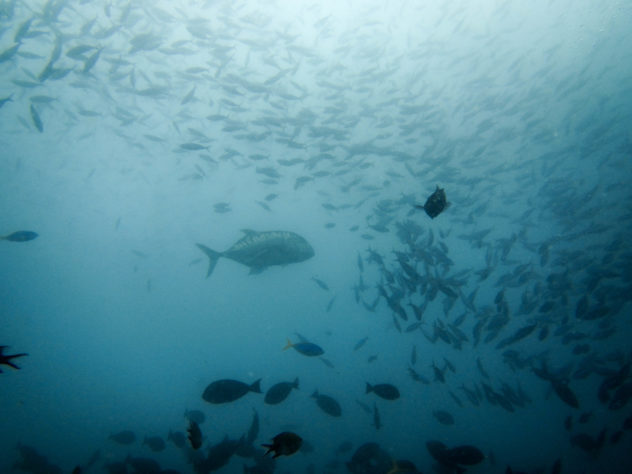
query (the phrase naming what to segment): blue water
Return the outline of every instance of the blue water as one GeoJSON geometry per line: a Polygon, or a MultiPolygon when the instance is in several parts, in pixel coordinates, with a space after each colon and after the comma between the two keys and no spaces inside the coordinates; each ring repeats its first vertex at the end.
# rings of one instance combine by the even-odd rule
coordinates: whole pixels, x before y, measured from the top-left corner
{"type": "MultiPolygon", "coordinates": [[[[10,346],[4,354],[29,353],[15,360],[20,370],[0,365],[0,472],[22,472],[20,447],[31,446],[65,473],[82,464],[85,472],[108,472],[104,466],[132,456],[154,458],[165,469],[194,472],[185,452],[168,442],[165,451],[152,453],[142,438],[186,430],[185,409],[204,411],[202,454],[226,436],[236,440],[248,431],[255,410],[261,420],[256,446],[287,430],[298,433],[314,450],[277,459],[275,473],[344,473],[355,449],[367,442],[377,442],[393,460],[410,459],[420,472],[437,472],[425,443],[477,446],[486,457],[471,473],[548,472],[559,458],[564,473],[632,473],[632,433],[625,431],[617,443],[612,438],[632,412],[630,403],[616,410],[597,398],[601,383],[630,364],[632,177],[632,8],[629,2],[508,1],[143,1],[1,0],[0,17],[0,235],[30,229],[40,236],[29,242],[0,241],[0,345],[10,346]],[[241,229],[293,231],[314,247],[314,258],[250,275],[247,267],[223,257],[207,279],[207,260],[195,242],[222,252],[243,236],[241,229]],[[250,383],[260,378],[262,390],[297,377],[301,387],[276,407],[263,404],[263,394],[250,393],[233,403],[213,406],[200,398],[207,384],[224,377],[250,383]],[[499,393],[504,383],[530,399],[510,412],[482,397],[476,407],[462,390],[486,383],[499,393]],[[494,299],[504,300],[509,318],[494,340],[474,342],[475,325],[499,314],[494,299]],[[565,379],[581,404],[578,410],[562,402],[547,381],[533,373],[544,366],[558,379],[565,379]],[[433,220],[417,208],[440,185],[451,204],[433,220]],[[282,348],[298,334],[323,347],[325,361],[282,348]],[[459,347],[431,336],[466,312],[459,329],[468,337],[459,347]],[[343,415],[336,419],[322,412],[310,396],[315,390],[339,400],[343,415]],[[390,402],[365,393],[365,382],[397,385],[402,398],[390,402]],[[406,253],[420,280],[408,290],[395,251],[406,253]],[[596,439],[605,428],[604,442],[590,453],[570,441],[582,432],[596,439]],[[531,335],[503,349],[495,349],[500,341],[531,323],[539,325],[531,335]],[[419,226],[414,252],[397,234],[406,219],[419,226]],[[409,321],[396,317],[377,285],[399,296],[409,321]],[[595,320],[578,317],[575,310],[583,297],[605,313],[595,320]],[[136,433],[134,444],[122,447],[107,437],[126,428],[136,433]],[[383,426],[378,431],[358,401],[378,408],[383,426]],[[456,368],[436,382],[431,364],[443,369],[445,357],[456,368]],[[450,412],[456,423],[443,426],[432,414],[436,409],[450,412]],[[519,368],[508,365],[505,350],[515,350],[525,363],[519,368]],[[410,305],[428,303],[419,328],[410,305]],[[383,266],[370,261],[369,249],[383,257],[383,266]],[[338,445],[350,440],[352,450],[337,455],[338,445]],[[443,280],[458,297],[435,288],[443,280]],[[412,380],[409,366],[430,383],[412,380]],[[572,353],[580,343],[589,345],[586,354],[572,353]],[[97,462],[85,470],[88,458],[97,451],[97,462]],[[524,297],[535,307],[520,311],[524,297]],[[585,424],[578,421],[581,413],[593,414],[585,424]],[[366,288],[354,297],[361,276],[366,288]],[[490,377],[479,372],[477,358],[490,377]]],[[[255,461],[234,455],[219,472],[241,472],[255,461]]],[[[631,387],[629,374],[616,387],[631,387]]]]}

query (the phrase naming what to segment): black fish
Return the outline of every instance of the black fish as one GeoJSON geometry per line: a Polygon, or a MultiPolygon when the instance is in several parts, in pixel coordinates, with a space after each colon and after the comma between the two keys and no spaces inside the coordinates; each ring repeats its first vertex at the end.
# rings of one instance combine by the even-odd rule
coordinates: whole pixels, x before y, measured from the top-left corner
{"type": "Polygon", "coordinates": [[[38,237],[37,233],[30,231],[18,231],[5,236],[0,236],[0,240],[5,240],[15,242],[23,242],[32,240],[38,237]]]}
{"type": "Polygon", "coordinates": [[[415,205],[415,208],[422,209],[433,219],[439,215],[443,210],[449,206],[449,204],[446,199],[446,195],[444,189],[440,188],[437,186],[435,191],[430,195],[424,205],[415,205]]]}
{"type": "Polygon", "coordinates": [[[196,244],[209,258],[209,267],[207,273],[207,277],[211,275],[220,257],[225,257],[247,266],[250,268],[250,274],[258,274],[270,266],[301,262],[314,256],[314,251],[310,244],[302,237],[292,232],[284,231],[259,232],[251,230],[242,230],[246,234],[229,249],[223,252],[217,252],[201,244],[196,244]]]}
{"type": "Polygon", "coordinates": [[[435,410],[437,411],[433,411],[433,416],[442,424],[447,426],[452,425],[453,425],[455,421],[453,417],[449,412],[441,410],[435,410]]]}
{"type": "Polygon", "coordinates": [[[341,417],[341,409],[340,404],[335,400],[331,396],[319,394],[317,390],[312,394],[312,398],[315,398],[318,406],[326,413],[334,417],[341,417]]]}
{"type": "MultiPolygon", "coordinates": [[[[6,365],[18,370],[21,369],[10,360],[19,357],[27,356],[29,354],[25,353],[6,355],[4,354],[4,350],[9,346],[0,346],[0,365],[6,365]]],[[[0,368],[0,374],[2,371],[0,368]]]]}
{"type": "Polygon", "coordinates": [[[262,393],[259,385],[260,383],[260,379],[256,380],[253,384],[249,385],[239,381],[228,379],[222,379],[209,384],[203,393],[202,398],[209,403],[216,404],[226,403],[234,401],[244,396],[249,392],[262,393]]]}
{"type": "Polygon", "coordinates": [[[202,444],[202,434],[198,424],[194,421],[190,420],[190,425],[187,430],[188,434],[188,439],[193,449],[196,450],[200,448],[202,444]]]}
{"type": "Polygon", "coordinates": [[[296,434],[291,432],[282,432],[274,437],[272,440],[272,444],[262,444],[263,447],[267,448],[265,455],[271,452],[274,452],[273,458],[276,458],[282,455],[289,455],[293,454],[299,450],[302,444],[302,438],[296,434]]]}
{"type": "Polygon", "coordinates": [[[382,384],[372,385],[367,382],[366,387],[365,393],[369,393],[373,392],[381,398],[388,400],[397,400],[400,396],[399,390],[394,386],[390,384],[382,384]]]}
{"type": "Polygon", "coordinates": [[[265,396],[264,401],[265,403],[274,405],[280,403],[286,399],[289,395],[292,389],[298,389],[299,383],[298,377],[292,382],[281,382],[274,385],[268,390],[265,396]]]}
{"type": "Polygon", "coordinates": [[[576,396],[572,390],[571,390],[566,382],[554,379],[550,381],[555,392],[562,401],[568,405],[574,408],[579,408],[579,402],[576,396]]]}

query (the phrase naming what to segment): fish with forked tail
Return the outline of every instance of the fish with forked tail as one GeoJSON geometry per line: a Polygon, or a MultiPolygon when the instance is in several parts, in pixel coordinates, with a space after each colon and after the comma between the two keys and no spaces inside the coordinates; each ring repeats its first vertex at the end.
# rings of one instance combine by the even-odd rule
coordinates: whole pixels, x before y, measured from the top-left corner
{"type": "Polygon", "coordinates": [[[209,257],[209,265],[207,273],[207,277],[211,275],[220,257],[224,257],[245,265],[250,268],[250,274],[258,274],[270,266],[302,262],[314,256],[314,251],[310,244],[302,237],[290,231],[274,231],[260,232],[244,229],[244,236],[227,250],[223,252],[217,252],[201,244],[195,244],[209,257]]]}

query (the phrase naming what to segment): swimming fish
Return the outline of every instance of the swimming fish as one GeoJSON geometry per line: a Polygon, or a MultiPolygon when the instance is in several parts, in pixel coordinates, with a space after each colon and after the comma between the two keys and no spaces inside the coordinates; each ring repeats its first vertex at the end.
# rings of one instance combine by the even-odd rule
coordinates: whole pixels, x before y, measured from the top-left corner
{"type": "Polygon", "coordinates": [[[416,208],[421,209],[425,211],[427,215],[434,219],[436,217],[445,209],[451,204],[447,202],[445,191],[437,186],[435,191],[430,195],[424,205],[415,205],[416,208]]]}
{"type": "Polygon", "coordinates": [[[17,231],[5,236],[0,236],[0,240],[5,240],[15,242],[23,242],[32,240],[38,237],[38,234],[32,231],[17,231]]]}
{"type": "Polygon", "coordinates": [[[195,244],[209,257],[209,267],[207,273],[207,277],[211,275],[220,257],[229,258],[250,268],[250,274],[258,274],[270,266],[302,262],[314,256],[314,251],[310,244],[302,237],[292,232],[286,231],[278,231],[260,232],[244,229],[244,236],[227,250],[223,252],[217,252],[201,244],[195,244]]]}
{"type": "Polygon", "coordinates": [[[305,341],[293,343],[288,339],[287,344],[282,350],[286,350],[289,348],[294,348],[298,352],[306,356],[319,356],[324,354],[324,350],[319,346],[313,343],[305,341]]]}
{"type": "Polygon", "coordinates": [[[276,458],[282,455],[290,455],[298,451],[302,444],[302,438],[293,432],[282,432],[274,437],[272,440],[272,444],[262,444],[263,447],[267,448],[265,455],[271,452],[274,452],[273,458],[276,458]]]}

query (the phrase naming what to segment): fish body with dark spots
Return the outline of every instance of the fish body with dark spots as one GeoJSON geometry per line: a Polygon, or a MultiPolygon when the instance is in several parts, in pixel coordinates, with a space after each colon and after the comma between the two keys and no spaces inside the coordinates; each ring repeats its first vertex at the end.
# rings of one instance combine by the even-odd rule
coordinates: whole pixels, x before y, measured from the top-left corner
{"type": "Polygon", "coordinates": [[[242,264],[250,268],[250,274],[257,274],[269,267],[277,265],[282,266],[292,263],[302,262],[314,256],[314,251],[310,244],[302,237],[290,231],[273,231],[261,232],[245,229],[243,237],[227,250],[223,252],[217,252],[201,244],[196,244],[209,258],[209,265],[207,277],[211,275],[220,257],[224,257],[242,264]]]}

